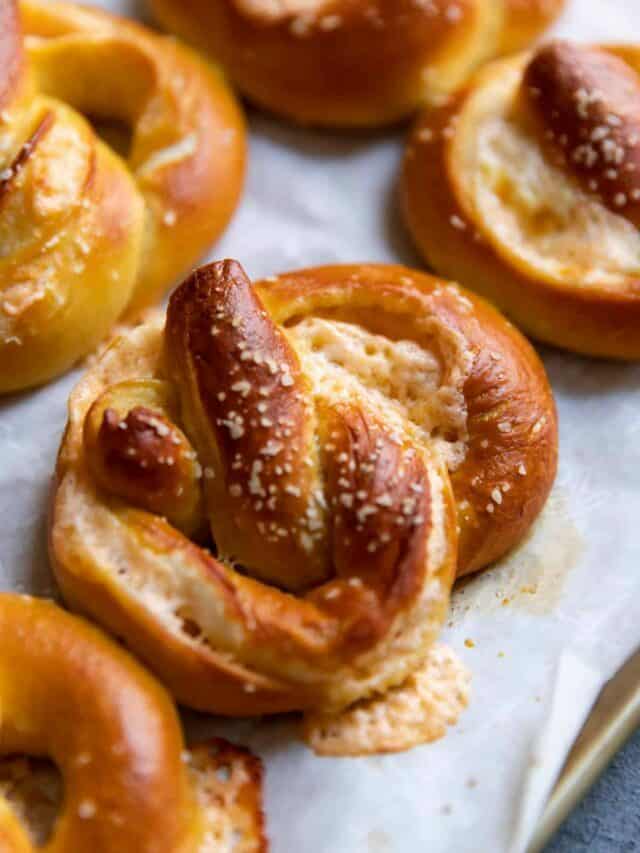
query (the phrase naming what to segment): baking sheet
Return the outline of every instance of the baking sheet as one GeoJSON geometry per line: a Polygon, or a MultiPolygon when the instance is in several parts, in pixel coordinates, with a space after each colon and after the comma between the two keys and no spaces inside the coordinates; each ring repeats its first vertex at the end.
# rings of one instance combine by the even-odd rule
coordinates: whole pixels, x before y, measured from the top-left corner
{"type": "Polygon", "coordinates": [[[529,845],[527,853],[540,853],[548,841],[624,744],[640,724],[640,653],[635,653],[604,687],[566,761],[562,772],[529,845]]]}
{"type": "MultiPolygon", "coordinates": [[[[521,853],[530,840],[556,776],[601,686],[640,644],[640,537],[636,529],[640,512],[640,367],[601,363],[541,349],[558,401],[561,429],[560,476],[547,508],[527,544],[491,572],[459,588],[445,636],[474,674],[472,705],[444,740],[402,755],[356,759],[318,759],[295,739],[292,719],[226,724],[188,714],[191,733],[214,730],[247,743],[261,754],[267,765],[266,806],[274,853],[411,853],[417,851],[521,853]]],[[[418,264],[398,217],[394,193],[403,132],[336,135],[291,129],[263,115],[251,113],[251,164],[246,195],[236,220],[210,257],[236,256],[254,277],[317,263],[357,261],[396,261],[418,264]]],[[[65,418],[66,398],[78,372],[40,390],[0,401],[0,587],[53,595],[46,555],[45,524],[50,477],[65,418]]],[[[623,0],[573,0],[558,31],[586,39],[640,39],[640,10],[623,0]]],[[[127,14],[140,13],[139,3],[103,1],[99,4],[127,14]]]]}

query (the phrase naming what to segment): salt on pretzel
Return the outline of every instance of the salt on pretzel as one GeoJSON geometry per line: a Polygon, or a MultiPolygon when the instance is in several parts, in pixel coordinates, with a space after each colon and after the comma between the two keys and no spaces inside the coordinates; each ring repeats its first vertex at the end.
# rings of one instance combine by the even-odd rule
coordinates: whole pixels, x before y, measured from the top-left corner
{"type": "Polygon", "coordinates": [[[240,89],[255,102],[300,123],[330,126],[374,126],[396,121],[412,113],[422,104],[444,97],[464,83],[471,71],[482,61],[498,53],[525,46],[550,23],[564,5],[564,0],[150,0],[150,5],[160,23],[217,58],[240,89]]]}
{"type": "Polygon", "coordinates": [[[0,389],[0,394],[41,383],[62,372],[96,345],[126,308],[133,312],[151,303],[188,271],[225,227],[238,201],[244,173],[245,150],[244,125],[238,106],[217,71],[175,41],[156,35],[134,23],[97,10],[60,2],[2,0],[0,7],[0,389]],[[104,128],[102,139],[87,119],[104,128]]]}
{"type": "Polygon", "coordinates": [[[139,664],[98,630],[50,602],[4,593],[0,595],[0,844],[1,853],[30,853],[43,847],[50,853],[113,853],[201,853],[232,848],[247,853],[266,853],[261,804],[261,763],[246,751],[219,740],[185,749],[176,711],[166,692],[139,664]],[[48,757],[62,774],[64,797],[50,837],[42,839],[43,825],[23,826],[19,815],[36,813],[37,785],[45,785],[47,771],[32,769],[26,756],[48,757]]]}
{"type": "Polygon", "coordinates": [[[533,52],[491,63],[475,75],[464,92],[446,106],[425,112],[416,124],[407,149],[402,178],[404,209],[410,230],[429,264],[441,274],[453,277],[492,300],[526,332],[543,341],[584,354],[631,360],[640,359],[640,50],[634,45],[597,47],[556,40],[533,52]]]}
{"type": "Polygon", "coordinates": [[[553,400],[541,365],[528,343],[490,307],[452,285],[402,267],[377,265],[325,267],[286,274],[253,287],[237,262],[227,261],[200,268],[173,294],[167,314],[116,339],[73,392],[68,426],[59,457],[51,532],[51,555],[65,599],[122,637],[157,671],[182,702],[195,707],[235,715],[302,709],[332,711],[398,686],[424,663],[445,616],[449,591],[456,574],[478,570],[517,544],[542,507],[555,474],[557,433],[553,400]]]}

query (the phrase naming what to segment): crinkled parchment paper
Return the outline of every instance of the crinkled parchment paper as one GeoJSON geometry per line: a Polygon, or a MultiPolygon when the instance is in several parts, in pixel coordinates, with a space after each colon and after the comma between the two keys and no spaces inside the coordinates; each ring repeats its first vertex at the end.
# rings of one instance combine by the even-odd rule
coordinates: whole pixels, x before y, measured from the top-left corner
{"type": "MultiPolygon", "coordinates": [[[[212,724],[214,729],[255,747],[266,761],[268,826],[275,853],[410,853],[427,850],[431,853],[523,852],[554,778],[600,686],[640,643],[640,366],[607,364],[542,350],[558,401],[561,426],[561,467],[555,491],[533,534],[518,552],[488,574],[466,583],[457,593],[445,637],[474,673],[472,705],[444,740],[401,755],[358,759],[318,759],[294,738],[293,720],[212,724]]],[[[401,261],[418,264],[400,223],[394,197],[402,134],[336,135],[296,130],[252,112],[251,164],[247,191],[238,217],[211,257],[236,256],[254,277],[310,264],[344,261],[401,261]]],[[[0,402],[0,587],[51,595],[54,589],[47,562],[45,528],[50,477],[65,419],[66,398],[78,372],[40,390],[0,402]]],[[[640,39],[640,8],[626,0],[573,0],[558,30],[583,39],[640,39]]],[[[136,3],[103,1],[103,5],[128,14],[141,13],[136,3]]],[[[188,717],[194,731],[212,728],[210,719],[188,717]]]]}

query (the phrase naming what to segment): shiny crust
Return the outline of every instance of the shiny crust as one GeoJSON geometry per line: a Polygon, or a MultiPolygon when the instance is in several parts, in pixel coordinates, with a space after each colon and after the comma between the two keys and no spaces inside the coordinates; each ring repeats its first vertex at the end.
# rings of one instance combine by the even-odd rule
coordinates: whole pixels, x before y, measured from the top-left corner
{"type": "Polygon", "coordinates": [[[169,306],[166,337],[160,317],[114,343],[71,395],[69,423],[59,458],[51,531],[51,555],[65,599],[117,633],[156,670],[183,703],[235,716],[298,709],[336,709],[402,681],[423,659],[444,618],[456,560],[456,514],[446,470],[414,430],[362,389],[345,395],[313,385],[293,332],[309,316],[370,325],[390,339],[413,339],[434,346],[446,373],[463,370],[468,433],[465,458],[450,477],[458,502],[461,573],[477,570],[516,544],[544,503],[555,473],[557,437],[554,404],[541,365],[525,340],[488,306],[441,281],[398,266],[327,267],[291,273],[251,287],[239,264],[226,262],[202,268],[176,291],[169,306]],[[180,425],[195,447],[203,472],[205,511],[219,549],[217,558],[157,516],[131,506],[131,495],[99,490],[87,472],[86,413],[107,389],[144,378],[172,382],[181,398],[180,425]],[[446,362],[452,352],[464,353],[460,365],[446,362]],[[144,594],[137,588],[137,572],[147,579],[144,594]],[[164,578],[157,588],[147,584],[154,577],[164,578]],[[396,637],[405,637],[403,652],[396,645],[396,637]]]}
{"type": "MultiPolygon", "coordinates": [[[[244,752],[224,743],[203,744],[185,753],[177,714],[166,692],[128,655],[97,630],[49,602],[8,594],[0,594],[0,628],[3,650],[0,666],[2,691],[1,754],[47,755],[58,766],[65,784],[64,803],[47,851],[70,853],[86,853],[87,849],[136,852],[197,853],[207,833],[217,831],[227,804],[247,830],[245,851],[266,851],[260,802],[261,769],[258,762],[244,752]],[[237,778],[225,793],[203,785],[204,776],[223,766],[231,768],[246,768],[242,783],[237,778]]],[[[0,797],[0,837],[3,853],[26,853],[36,848],[0,797]]]]}
{"type": "Polygon", "coordinates": [[[69,4],[26,0],[20,6],[24,39],[24,60],[15,1],[2,4],[0,55],[9,64],[0,86],[0,239],[7,248],[0,262],[0,393],[38,384],[60,373],[96,345],[126,308],[132,313],[153,301],[193,265],[225,227],[239,199],[245,163],[244,125],[239,109],[218,73],[185,47],[115,16],[69,4]],[[121,140],[122,156],[102,141],[81,114],[97,122],[118,123],[131,131],[131,140],[121,140]]]}
{"type": "Polygon", "coordinates": [[[479,63],[499,53],[524,48],[550,24],[564,5],[564,0],[508,0],[503,4],[494,0],[431,0],[425,3],[403,0],[217,0],[149,0],[158,21],[216,57],[242,91],[259,104],[303,124],[338,126],[374,126],[396,121],[414,112],[421,105],[438,99],[457,89],[479,63]]]}
{"type": "MultiPolygon", "coordinates": [[[[416,123],[408,142],[401,179],[402,202],[406,221],[418,247],[429,264],[440,273],[459,281],[487,297],[528,333],[539,340],[584,354],[631,360],[640,358],[640,285],[636,276],[629,276],[615,288],[591,282],[589,286],[567,274],[560,280],[536,274],[495,248],[493,224],[485,232],[464,200],[464,182],[455,157],[459,128],[464,124],[467,143],[473,130],[473,99],[497,81],[523,72],[531,56],[521,55],[490,64],[475,75],[467,88],[443,107],[425,112],[416,123]]],[[[548,136],[541,142],[538,125],[531,119],[531,92],[521,89],[515,93],[511,118],[530,133],[553,163],[572,175],[559,161],[555,150],[550,152],[548,136]]],[[[635,48],[609,47],[609,51],[640,69],[640,55],[635,48]]],[[[544,57],[549,49],[543,48],[538,55],[544,57]]]]}
{"type": "Polygon", "coordinates": [[[257,103],[303,124],[338,126],[374,126],[396,121],[414,112],[419,106],[456,90],[481,61],[533,38],[552,17],[562,2],[553,2],[553,12],[540,0],[510,0],[505,10],[497,0],[430,0],[426,3],[403,0],[308,0],[275,2],[263,0],[150,0],[151,8],[164,27],[179,34],[217,58],[241,90],[257,103]]]}
{"type": "Polygon", "coordinates": [[[103,489],[115,493],[137,505],[166,518],[188,535],[195,534],[201,526],[202,502],[199,480],[200,470],[193,447],[185,435],[174,423],[177,411],[177,398],[169,383],[158,382],[122,383],[108,390],[94,402],[84,422],[84,443],[92,476],[103,489]]]}
{"type": "MultiPolygon", "coordinates": [[[[305,549],[300,537],[284,538],[266,545],[264,530],[271,524],[288,531],[305,512],[318,477],[318,457],[315,448],[316,419],[303,392],[307,391],[298,358],[282,333],[265,313],[241,266],[230,263],[201,268],[173,294],[166,317],[167,358],[176,387],[180,390],[183,415],[201,452],[204,466],[213,466],[216,476],[207,481],[208,499],[212,508],[212,532],[219,549],[253,568],[261,577],[291,589],[303,589],[328,578],[328,555],[324,547],[305,549]],[[278,501],[271,510],[266,494],[259,510],[246,487],[253,474],[266,484],[276,483],[275,469],[290,463],[278,481],[278,501]],[[274,425],[286,420],[286,449],[271,456],[260,452],[274,436],[274,425]],[[269,360],[247,358],[254,350],[266,353],[269,360]],[[229,512],[215,512],[212,507],[229,504],[229,512]],[[312,465],[300,465],[298,460],[308,458],[312,465]],[[253,416],[256,425],[248,425],[253,416]]],[[[319,509],[319,533],[327,524],[319,509]]]]}
{"type": "Polygon", "coordinates": [[[540,49],[528,64],[524,74],[522,97],[538,123],[542,136],[565,167],[573,172],[587,192],[595,192],[608,208],[629,219],[636,227],[640,227],[640,76],[622,59],[602,49],[556,40],[540,49]]]}
{"type": "MultiPolygon", "coordinates": [[[[130,494],[100,494],[82,470],[89,447],[74,430],[84,411],[72,402],[72,421],[61,455],[52,529],[52,553],[64,595],[121,634],[155,666],[183,702],[223,713],[240,714],[316,707],[337,708],[403,679],[421,660],[445,616],[456,559],[454,508],[445,472],[426,447],[415,446],[404,426],[386,417],[363,398],[340,401],[327,396],[312,406],[308,382],[296,367],[296,354],[281,330],[269,319],[243,270],[233,261],[197,270],[174,294],[167,314],[166,363],[181,400],[181,417],[202,465],[206,508],[219,555],[217,560],[157,516],[129,507],[130,494]],[[136,623],[122,631],[105,610],[103,600],[81,588],[93,578],[105,584],[103,564],[124,578],[117,596],[124,618],[136,623]],[[165,572],[165,610],[173,609],[172,621],[155,612],[147,588],[165,572]],[[185,684],[185,668],[193,661],[208,670],[208,678],[185,684]],[[170,636],[158,650],[148,653],[151,630],[170,636]],[[165,659],[172,643],[180,655],[179,671],[165,659]],[[310,441],[314,435],[325,459],[315,461],[310,441]],[[189,583],[190,591],[171,589],[172,583],[189,583]],[[139,572],[144,592],[136,597],[139,572]]],[[[86,399],[86,382],[78,394],[86,399]]]]}
{"type": "Polygon", "coordinates": [[[506,19],[503,31],[500,52],[506,54],[521,50],[525,48],[543,33],[545,29],[551,25],[563,10],[566,4],[566,0],[506,0],[506,19]]]}
{"type": "Polygon", "coordinates": [[[399,266],[373,265],[325,267],[281,276],[267,288],[269,312],[283,325],[293,318],[334,308],[339,314],[341,303],[350,301],[382,307],[389,315],[389,323],[399,337],[408,336],[412,316],[431,315],[462,336],[472,355],[463,390],[467,413],[467,441],[464,462],[450,474],[458,509],[459,541],[458,576],[480,570],[509,551],[519,542],[544,505],[555,477],[557,462],[557,421],[554,400],[543,366],[532,347],[517,330],[483,300],[454,285],[448,286],[440,279],[399,266]],[[502,493],[500,503],[495,502],[496,489],[502,493]]]}

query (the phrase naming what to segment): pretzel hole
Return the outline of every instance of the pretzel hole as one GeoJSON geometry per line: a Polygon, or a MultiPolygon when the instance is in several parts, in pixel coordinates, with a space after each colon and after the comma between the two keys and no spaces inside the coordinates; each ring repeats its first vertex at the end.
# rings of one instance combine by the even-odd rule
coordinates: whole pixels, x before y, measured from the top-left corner
{"type": "Polygon", "coordinates": [[[37,88],[40,93],[60,100],[85,117],[104,141],[130,162],[134,139],[144,136],[143,154],[145,158],[174,140],[174,126],[156,126],[147,111],[153,107],[157,86],[157,74],[153,61],[140,46],[127,39],[103,33],[66,36],[54,30],[46,34],[49,38],[42,38],[39,32],[34,39],[30,26],[37,27],[40,22],[27,20],[25,24],[29,58],[37,88]]]}
{"type": "Polygon", "coordinates": [[[106,145],[116,152],[123,159],[128,160],[130,156],[133,144],[133,128],[125,122],[114,119],[105,119],[88,115],[86,117],[99,137],[104,141],[106,145]]]}
{"type": "Polygon", "coordinates": [[[53,834],[63,803],[64,789],[62,776],[56,765],[48,759],[22,756],[9,756],[0,758],[0,797],[4,797],[10,807],[27,832],[35,847],[40,848],[47,844],[53,834]]]}

